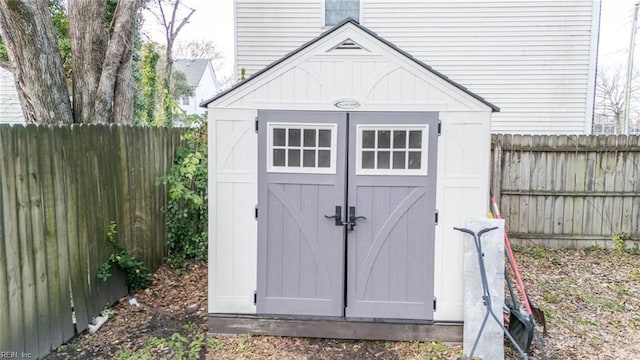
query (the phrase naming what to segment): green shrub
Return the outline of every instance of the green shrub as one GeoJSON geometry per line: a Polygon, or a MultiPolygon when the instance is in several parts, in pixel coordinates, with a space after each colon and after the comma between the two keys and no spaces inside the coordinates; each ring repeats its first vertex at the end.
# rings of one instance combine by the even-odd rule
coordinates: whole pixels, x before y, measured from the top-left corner
{"type": "Polygon", "coordinates": [[[624,253],[626,249],[626,241],[631,239],[629,238],[631,238],[629,233],[622,232],[617,234],[612,235],[611,239],[614,243],[614,249],[615,253],[619,255],[624,253]]]}
{"type": "Polygon", "coordinates": [[[185,267],[188,260],[205,261],[207,257],[207,227],[208,221],[207,210],[207,127],[203,116],[191,120],[190,128],[183,136],[183,145],[178,151],[176,160],[169,173],[159,179],[160,183],[168,185],[168,203],[164,210],[166,218],[168,254],[167,261],[174,269],[181,271],[185,267]]]}
{"type": "Polygon", "coordinates": [[[145,263],[131,255],[128,252],[124,247],[118,244],[115,240],[117,233],[116,223],[112,221],[109,225],[107,236],[108,241],[116,248],[117,253],[112,253],[107,261],[98,268],[97,277],[104,282],[110,278],[113,263],[126,273],[127,277],[127,285],[130,292],[136,289],[144,289],[151,283],[151,276],[149,269],[145,263]]]}

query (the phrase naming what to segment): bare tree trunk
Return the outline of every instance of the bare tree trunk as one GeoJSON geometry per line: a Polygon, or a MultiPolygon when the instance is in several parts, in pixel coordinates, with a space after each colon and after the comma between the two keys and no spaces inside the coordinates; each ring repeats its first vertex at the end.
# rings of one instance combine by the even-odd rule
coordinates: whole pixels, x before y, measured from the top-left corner
{"type": "Polygon", "coordinates": [[[110,30],[105,23],[106,0],[69,0],[69,12],[70,34],[74,58],[73,66],[74,92],[74,115],[76,122],[91,123],[105,123],[120,122],[131,123],[133,118],[133,97],[131,60],[136,14],[140,6],[140,0],[119,0],[116,8],[110,30]]]}
{"type": "Polygon", "coordinates": [[[132,124],[134,121],[134,88],[132,80],[133,78],[133,68],[132,53],[130,47],[129,50],[124,56],[126,63],[123,62],[115,89],[114,123],[132,124]]]}
{"type": "Polygon", "coordinates": [[[5,42],[13,67],[15,81],[25,118],[28,123],[53,124],[59,123],[68,124],[73,122],[70,100],[50,12],[46,1],[38,0],[2,0],[0,4],[0,34],[5,42]]]}
{"type": "Polygon", "coordinates": [[[72,72],[73,76],[73,110],[75,123],[90,123],[95,122],[92,115],[92,109],[102,70],[102,66],[105,56],[107,37],[105,23],[106,0],[69,0],[69,29],[73,58],[72,72]]]}
{"type": "MultiPolygon", "coordinates": [[[[165,67],[162,76],[162,84],[165,92],[170,92],[171,88],[173,59],[172,52],[175,41],[182,27],[188,23],[189,19],[194,13],[196,9],[189,9],[189,13],[183,18],[179,20],[179,24],[177,18],[181,0],[166,1],[171,7],[171,14],[167,14],[163,6],[164,0],[156,0],[159,14],[155,14],[164,29],[166,42],[165,55],[165,67]]],[[[169,94],[165,93],[162,98],[162,108],[166,125],[171,125],[172,121],[171,104],[170,105],[171,97],[169,94]]]]}
{"type": "MultiPolygon", "coordinates": [[[[124,82],[123,86],[128,86],[127,82],[132,81],[131,75],[126,79],[121,71],[127,63],[131,63],[131,56],[133,44],[133,36],[135,28],[136,14],[140,6],[140,0],[120,0],[117,6],[113,21],[112,33],[108,45],[103,63],[102,71],[96,96],[93,114],[96,122],[113,122],[114,107],[114,103],[116,99],[116,85],[120,82],[124,82]]],[[[133,102],[133,91],[131,91],[129,101],[133,102]]],[[[131,70],[127,74],[132,75],[131,70]]]]}

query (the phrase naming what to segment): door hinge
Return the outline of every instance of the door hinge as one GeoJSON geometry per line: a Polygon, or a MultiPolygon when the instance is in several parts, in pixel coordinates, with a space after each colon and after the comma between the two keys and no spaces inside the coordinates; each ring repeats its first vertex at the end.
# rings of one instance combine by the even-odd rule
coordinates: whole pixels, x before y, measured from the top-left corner
{"type": "Polygon", "coordinates": [[[440,120],[438,121],[437,132],[438,136],[442,135],[441,134],[442,128],[442,124],[440,120]]]}
{"type": "Polygon", "coordinates": [[[439,213],[437,209],[435,211],[435,224],[438,225],[439,215],[439,213]]]}
{"type": "Polygon", "coordinates": [[[254,291],[253,296],[253,302],[255,306],[257,303],[257,291],[254,291]]]}
{"type": "Polygon", "coordinates": [[[434,297],[433,304],[433,310],[436,311],[437,309],[437,297],[434,297]]]}
{"type": "Polygon", "coordinates": [[[259,129],[259,125],[258,118],[256,115],[255,120],[255,132],[257,133],[259,129]]]}
{"type": "Polygon", "coordinates": [[[258,219],[258,206],[256,205],[254,209],[254,216],[257,221],[258,219]]]}

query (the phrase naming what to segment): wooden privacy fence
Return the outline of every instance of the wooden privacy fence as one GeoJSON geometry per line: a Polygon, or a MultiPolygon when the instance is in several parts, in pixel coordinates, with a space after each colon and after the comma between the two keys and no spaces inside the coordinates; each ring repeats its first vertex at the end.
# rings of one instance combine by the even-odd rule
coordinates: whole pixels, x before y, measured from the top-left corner
{"type": "Polygon", "coordinates": [[[612,247],[611,236],[623,232],[630,233],[633,240],[640,240],[640,149],[639,136],[543,136],[518,135],[492,135],[492,154],[493,158],[492,181],[506,224],[508,235],[522,243],[533,243],[554,247],[583,247],[593,245],[612,247]]]}
{"type": "Polygon", "coordinates": [[[180,142],[180,130],[142,127],[98,125],[60,126],[2,126],[0,133],[0,351],[20,355],[24,352],[34,358],[43,355],[87,328],[88,324],[107,304],[111,304],[127,293],[124,275],[117,273],[105,284],[97,279],[97,268],[116,250],[106,241],[110,221],[117,223],[117,241],[142,259],[153,269],[159,266],[165,252],[165,230],[162,209],[167,199],[165,186],[156,185],[157,178],[169,170],[180,142]]]}

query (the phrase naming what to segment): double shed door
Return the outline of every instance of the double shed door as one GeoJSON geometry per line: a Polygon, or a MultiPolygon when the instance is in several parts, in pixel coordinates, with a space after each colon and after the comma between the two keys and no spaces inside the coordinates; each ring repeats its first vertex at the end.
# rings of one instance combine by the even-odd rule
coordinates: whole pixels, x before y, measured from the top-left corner
{"type": "Polygon", "coordinates": [[[437,112],[352,112],[258,111],[258,158],[259,184],[257,312],[262,314],[427,320],[433,319],[433,276],[435,216],[435,192],[437,149],[437,112]]]}

